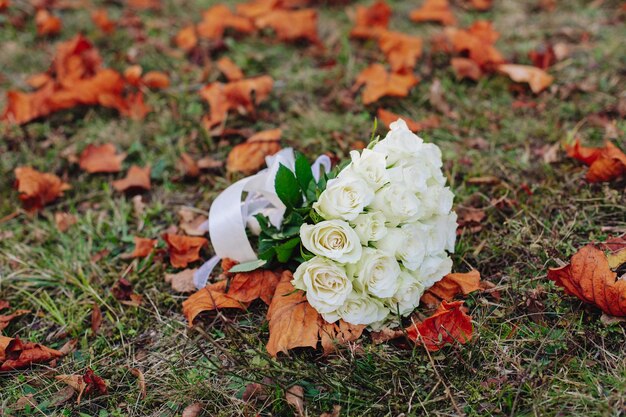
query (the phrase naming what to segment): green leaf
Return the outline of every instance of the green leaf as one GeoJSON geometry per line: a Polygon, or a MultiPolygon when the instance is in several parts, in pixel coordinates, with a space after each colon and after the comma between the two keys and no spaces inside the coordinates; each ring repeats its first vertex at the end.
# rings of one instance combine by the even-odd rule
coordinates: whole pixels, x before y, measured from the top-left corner
{"type": "Polygon", "coordinates": [[[302,190],[307,190],[310,184],[313,180],[313,174],[311,166],[304,155],[298,152],[295,162],[295,174],[301,189],[302,190]]]}
{"type": "Polygon", "coordinates": [[[280,199],[287,207],[292,209],[298,207],[302,202],[302,193],[297,179],[293,172],[283,165],[281,164],[277,172],[275,180],[275,187],[276,193],[280,199]]]}
{"type": "Polygon", "coordinates": [[[248,272],[253,271],[263,266],[268,262],[262,259],[258,259],[260,260],[256,260],[238,264],[232,267],[229,272],[233,273],[248,272]]]}
{"type": "Polygon", "coordinates": [[[300,243],[300,237],[295,237],[280,245],[275,248],[277,259],[280,263],[286,263],[290,258],[294,250],[300,243]]]}

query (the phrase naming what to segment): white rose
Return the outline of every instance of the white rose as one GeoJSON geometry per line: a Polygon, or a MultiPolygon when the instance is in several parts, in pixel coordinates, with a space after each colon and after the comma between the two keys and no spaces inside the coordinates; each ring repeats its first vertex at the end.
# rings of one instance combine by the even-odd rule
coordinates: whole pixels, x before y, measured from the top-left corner
{"type": "Polygon", "coordinates": [[[452,268],[452,261],[449,256],[443,254],[435,256],[427,256],[421,264],[419,269],[412,274],[428,289],[446,275],[450,273],[452,268]]]}
{"type": "Polygon", "coordinates": [[[451,190],[447,187],[433,186],[435,187],[429,187],[426,192],[418,194],[420,200],[423,204],[420,218],[427,218],[434,215],[440,215],[447,214],[451,211],[453,203],[454,195],[451,190]]]}
{"type": "MultiPolygon", "coordinates": [[[[436,165],[437,161],[430,161],[429,157],[425,153],[421,153],[417,158],[409,158],[399,161],[392,167],[388,169],[389,177],[391,182],[402,183],[411,191],[415,193],[425,193],[429,187],[438,186],[445,186],[446,180],[439,166],[436,165]]],[[[435,144],[423,144],[424,147],[431,145],[438,149],[435,144]]],[[[441,162],[439,155],[439,163],[441,162]]]]}
{"type": "Polygon", "coordinates": [[[346,175],[341,178],[337,178],[329,181],[326,188],[321,194],[318,201],[313,204],[313,208],[325,219],[334,219],[353,220],[364,211],[365,206],[369,205],[374,197],[374,192],[364,180],[355,175],[346,175]]]}
{"type": "Polygon", "coordinates": [[[370,242],[378,241],[384,237],[387,232],[387,228],[385,226],[386,218],[381,212],[377,211],[374,212],[364,213],[357,216],[351,223],[362,244],[366,245],[370,242]]]}
{"type": "Polygon", "coordinates": [[[423,261],[426,252],[426,248],[423,239],[423,231],[412,224],[401,227],[389,229],[385,237],[374,244],[377,248],[394,256],[404,264],[402,265],[411,270],[416,270],[423,261]]]}
{"type": "Polygon", "coordinates": [[[354,173],[363,179],[376,191],[389,181],[389,176],[386,167],[386,157],[384,154],[368,149],[364,149],[361,154],[355,150],[350,152],[350,154],[352,161],[338,176],[340,177],[354,173]]]}
{"type": "Polygon", "coordinates": [[[418,155],[422,146],[423,140],[408,129],[407,125],[401,118],[390,124],[390,130],[384,139],[379,142],[374,146],[373,151],[387,155],[387,166],[389,167],[404,159],[418,155]]]}
{"type": "Polygon", "coordinates": [[[330,313],[322,314],[323,318],[327,321],[332,323],[341,318],[348,323],[356,325],[369,325],[385,319],[389,313],[389,309],[379,300],[371,297],[353,292],[346,300],[343,306],[342,306],[335,311],[330,313]]]}
{"type": "Polygon", "coordinates": [[[403,269],[399,278],[399,287],[395,294],[384,302],[389,306],[391,312],[403,316],[409,315],[412,312],[419,306],[420,300],[425,290],[424,285],[409,272],[403,269]]]}
{"type": "Polygon", "coordinates": [[[328,259],[316,256],[310,260],[300,264],[294,273],[292,283],[296,289],[306,291],[306,297],[309,303],[320,313],[327,313],[335,310],[342,305],[343,305],[347,297],[353,290],[352,282],[348,277],[344,268],[338,264],[328,259]]]}
{"type": "Polygon", "coordinates": [[[371,205],[373,209],[381,211],[386,218],[389,226],[396,226],[399,224],[415,220],[420,216],[422,204],[416,195],[401,184],[391,183],[377,191],[371,205]]]}
{"type": "Polygon", "coordinates": [[[353,263],[358,261],[361,257],[362,249],[360,239],[355,230],[351,228],[349,224],[341,220],[327,220],[313,225],[303,224],[300,229],[300,236],[303,246],[314,254],[329,258],[341,263],[353,263]]]}
{"type": "Polygon", "coordinates": [[[364,292],[382,298],[386,298],[391,296],[396,292],[398,285],[398,277],[400,273],[400,267],[394,256],[382,251],[377,250],[370,248],[364,248],[361,260],[356,264],[351,264],[347,266],[349,272],[353,272],[355,279],[355,286],[364,292]]]}

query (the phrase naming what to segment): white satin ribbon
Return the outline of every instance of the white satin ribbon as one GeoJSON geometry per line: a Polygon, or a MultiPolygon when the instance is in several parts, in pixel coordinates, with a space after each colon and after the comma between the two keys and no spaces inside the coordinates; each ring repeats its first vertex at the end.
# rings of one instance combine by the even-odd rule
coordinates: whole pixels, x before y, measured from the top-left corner
{"type": "MultiPolygon", "coordinates": [[[[253,230],[258,226],[255,215],[261,213],[268,215],[272,224],[278,228],[281,224],[286,208],[277,196],[274,186],[276,174],[281,164],[294,172],[295,166],[295,156],[292,148],[285,148],[276,154],[266,157],[267,168],[254,175],[242,179],[230,186],[217,197],[211,206],[208,220],[201,227],[208,230],[216,255],[200,267],[194,274],[194,284],[199,289],[205,287],[209,277],[212,271],[222,258],[231,258],[241,263],[258,260],[246,233],[246,226],[250,225],[253,230]],[[244,193],[248,194],[243,202],[242,198],[244,193]]],[[[322,155],[316,159],[312,167],[314,177],[317,182],[322,172],[330,172],[331,162],[329,156],[322,155]]]]}

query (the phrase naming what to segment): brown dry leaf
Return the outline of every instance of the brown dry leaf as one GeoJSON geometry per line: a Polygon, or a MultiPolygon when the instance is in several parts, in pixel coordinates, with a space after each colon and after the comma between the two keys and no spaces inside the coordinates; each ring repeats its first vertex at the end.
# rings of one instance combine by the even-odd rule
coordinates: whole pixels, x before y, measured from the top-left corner
{"type": "Polygon", "coordinates": [[[193,322],[197,315],[205,311],[209,311],[218,310],[224,308],[233,308],[245,310],[248,307],[248,303],[243,303],[230,295],[225,293],[227,285],[227,280],[223,280],[210,284],[196,292],[183,302],[183,314],[187,319],[190,326],[193,325],[193,322]]]}
{"type": "Polygon", "coordinates": [[[502,181],[497,177],[491,175],[487,175],[485,176],[475,177],[469,178],[465,181],[467,184],[478,185],[493,185],[500,184],[502,181]]]}
{"type": "Polygon", "coordinates": [[[14,170],[16,178],[15,186],[20,194],[19,197],[26,211],[33,212],[43,208],[47,204],[54,201],[59,197],[63,195],[63,192],[71,188],[70,184],[64,183],[57,175],[46,173],[42,173],[30,167],[19,167],[14,170]]]}
{"type": "Polygon", "coordinates": [[[293,385],[286,391],[285,395],[285,399],[288,404],[295,408],[296,415],[300,417],[304,416],[305,412],[304,407],[304,388],[298,385],[293,385]]]}
{"type": "Polygon", "coordinates": [[[554,49],[550,43],[539,45],[536,49],[529,52],[528,55],[534,66],[541,69],[545,70],[557,62],[557,57],[554,49]]]}
{"type": "Polygon", "coordinates": [[[440,123],[439,117],[433,115],[425,119],[418,121],[413,120],[399,115],[381,108],[377,109],[377,117],[385,126],[389,127],[391,123],[392,123],[399,119],[403,119],[406,123],[409,129],[414,132],[418,132],[439,127],[440,123]]]}
{"type": "Polygon", "coordinates": [[[143,71],[142,67],[139,65],[132,65],[125,69],[123,74],[125,79],[128,84],[135,86],[139,86],[141,82],[141,78],[143,71]]]}
{"type": "Polygon", "coordinates": [[[479,65],[471,59],[459,57],[454,57],[456,58],[452,58],[451,63],[453,69],[455,73],[456,78],[460,80],[466,78],[473,79],[471,80],[477,81],[481,78],[483,74],[481,69],[479,65]]]}
{"type": "Polygon", "coordinates": [[[199,403],[192,403],[185,408],[182,413],[182,417],[198,417],[202,411],[202,405],[199,403]]]}
{"type": "Polygon", "coordinates": [[[186,208],[181,208],[178,213],[180,219],[179,228],[184,231],[186,235],[193,236],[203,236],[208,230],[199,227],[209,218],[202,214],[198,214],[194,211],[190,210],[186,208]]]}
{"type": "Polygon", "coordinates": [[[254,113],[255,107],[267,99],[273,87],[273,79],[268,75],[236,81],[230,82],[226,84],[218,82],[212,83],[207,85],[200,90],[200,95],[210,104],[210,116],[204,118],[203,121],[209,130],[212,127],[225,121],[229,111],[235,110],[243,114],[254,113]]]}
{"type": "Polygon", "coordinates": [[[324,354],[328,354],[334,352],[338,346],[343,345],[356,340],[361,336],[366,326],[364,325],[354,325],[341,320],[334,323],[327,323],[320,315],[318,319],[320,341],[324,354]]]}
{"type": "Polygon", "coordinates": [[[429,89],[429,101],[432,106],[447,117],[454,119],[458,119],[458,114],[452,110],[448,102],[446,101],[443,90],[442,85],[439,79],[434,79],[429,89]]]}
{"type": "Polygon", "coordinates": [[[463,310],[463,301],[459,301],[451,302],[443,301],[435,313],[420,323],[414,324],[406,329],[407,335],[410,339],[417,343],[423,343],[426,348],[431,351],[437,351],[447,344],[452,344],[459,343],[464,344],[471,340],[473,329],[470,317],[463,310]]]}
{"type": "Polygon", "coordinates": [[[49,362],[62,356],[61,352],[44,346],[37,343],[24,342],[18,338],[13,339],[5,336],[0,336],[0,372],[9,371],[28,367],[33,364],[49,362]]]}
{"type": "Polygon", "coordinates": [[[242,172],[246,174],[250,174],[260,169],[265,163],[265,157],[276,153],[281,150],[280,141],[282,132],[279,128],[256,133],[245,142],[234,147],[228,155],[227,164],[227,170],[230,172],[242,172]]]}
{"type": "Polygon", "coordinates": [[[573,145],[566,145],[566,151],[568,156],[575,158],[584,163],[590,167],[587,173],[586,177],[589,182],[605,182],[614,180],[626,174],[626,155],[616,146],[609,141],[605,142],[604,148],[590,147],[585,147],[580,144],[580,140],[577,138],[573,145]]]}
{"type": "Polygon", "coordinates": [[[380,331],[370,332],[371,337],[374,344],[379,344],[404,336],[404,331],[400,329],[392,329],[387,327],[383,327],[380,331]]]}
{"type": "Polygon", "coordinates": [[[186,269],[177,273],[171,274],[165,274],[165,281],[171,284],[172,289],[177,292],[187,293],[197,291],[193,281],[195,272],[197,271],[197,267],[196,269],[186,269]]]}
{"type": "Polygon", "coordinates": [[[121,277],[114,285],[111,289],[113,296],[123,304],[133,306],[139,306],[142,301],[142,297],[134,292],[132,285],[126,278],[121,277]]]}
{"type": "Polygon", "coordinates": [[[416,64],[417,59],[422,55],[422,38],[407,35],[399,32],[385,31],[381,31],[378,37],[378,45],[385,55],[390,66],[393,72],[400,73],[405,73],[412,72],[416,64]]]}
{"type": "Polygon", "coordinates": [[[98,304],[94,303],[92,307],[91,322],[91,329],[93,334],[95,335],[98,333],[102,323],[102,312],[98,304]]]}
{"type": "Polygon", "coordinates": [[[330,413],[326,413],[326,412],[321,414],[320,417],[340,417],[342,407],[339,405],[334,405],[333,407],[333,411],[330,413]]]}
{"type": "Polygon", "coordinates": [[[136,236],[135,235],[134,240],[135,246],[132,253],[128,256],[131,258],[143,258],[148,256],[152,253],[158,242],[156,239],[144,238],[136,236]]]}
{"type": "Polygon", "coordinates": [[[197,166],[202,170],[218,169],[222,167],[225,163],[222,161],[217,160],[207,156],[197,161],[197,166]]]}
{"type": "Polygon", "coordinates": [[[58,230],[63,233],[67,231],[72,225],[76,224],[78,220],[77,217],[69,213],[63,212],[55,212],[54,216],[55,224],[58,230]]]}
{"type": "Polygon", "coordinates": [[[90,144],[82,151],[79,160],[79,165],[81,168],[89,173],[115,173],[121,170],[122,161],[127,157],[125,153],[118,154],[114,145],[110,143],[107,143],[102,145],[96,145],[90,144]]]}
{"type": "Polygon", "coordinates": [[[27,395],[20,397],[11,407],[11,409],[15,411],[19,411],[23,410],[27,408],[35,409],[38,405],[37,401],[34,399],[34,395],[32,394],[27,394],[27,395]]]}
{"type": "Polygon", "coordinates": [[[232,29],[239,32],[246,33],[250,33],[254,31],[254,26],[252,22],[249,18],[233,14],[229,8],[222,4],[218,4],[202,12],[202,21],[196,26],[197,33],[200,37],[212,40],[221,40],[226,29],[232,29]]]}
{"type": "Polygon", "coordinates": [[[497,67],[497,70],[509,76],[513,81],[523,83],[528,83],[533,93],[537,94],[544,90],[552,84],[554,78],[543,70],[534,66],[511,64],[502,64],[497,67]]]}
{"type": "Polygon", "coordinates": [[[260,299],[268,305],[270,305],[280,278],[277,273],[267,270],[257,270],[252,272],[238,273],[231,279],[230,286],[228,290],[228,294],[240,301],[245,303],[260,299]]]}
{"type": "Polygon", "coordinates": [[[124,192],[134,192],[138,190],[150,190],[151,187],[150,174],[151,169],[150,164],[143,168],[136,165],[132,165],[124,179],[114,181],[112,184],[117,191],[124,192]]]}
{"type": "Polygon", "coordinates": [[[434,285],[427,291],[423,295],[420,302],[432,307],[439,305],[443,301],[452,301],[458,295],[467,295],[474,291],[480,290],[480,274],[476,269],[466,273],[452,273],[447,275],[441,280],[434,285]]]}
{"type": "Polygon", "coordinates": [[[464,233],[476,233],[482,230],[482,223],[486,216],[486,214],[483,209],[479,208],[467,207],[460,207],[456,210],[458,217],[457,223],[458,223],[457,235],[460,235],[464,233]]]}
{"type": "Polygon", "coordinates": [[[137,377],[139,387],[140,391],[140,397],[142,400],[146,398],[147,394],[145,377],[144,374],[140,369],[136,368],[131,368],[130,370],[131,374],[137,377]]]}
{"type": "Polygon", "coordinates": [[[354,85],[355,90],[364,85],[362,96],[363,104],[369,104],[374,102],[384,96],[403,97],[408,96],[410,89],[418,83],[419,79],[412,74],[402,74],[388,73],[382,64],[372,64],[361,72],[358,76],[354,85]]]}
{"type": "Polygon", "coordinates": [[[191,237],[166,233],[162,236],[168,246],[168,250],[171,265],[177,268],[185,268],[189,263],[194,262],[200,259],[200,250],[209,243],[206,238],[200,237],[191,237]]]}
{"type": "Polygon", "coordinates": [[[355,25],[350,33],[350,37],[360,39],[376,38],[380,32],[387,29],[392,12],[391,8],[386,3],[384,0],[378,0],[369,7],[365,7],[360,5],[356,5],[356,14],[355,25]]]}
{"type": "Polygon", "coordinates": [[[492,6],[493,0],[469,0],[471,7],[477,10],[481,11],[485,11],[490,10],[492,6]]]}
{"type": "Polygon", "coordinates": [[[313,9],[304,9],[292,11],[291,10],[274,10],[255,19],[255,24],[259,29],[268,28],[273,29],[276,33],[279,40],[284,41],[293,41],[305,39],[314,44],[319,44],[320,42],[317,31],[317,11],[313,9]]]}
{"type": "Polygon", "coordinates": [[[187,52],[188,52],[195,48],[198,42],[198,39],[196,33],[195,26],[191,25],[184,28],[180,30],[177,34],[175,38],[175,42],[177,46],[187,52]]]}
{"type": "Polygon", "coordinates": [[[88,395],[93,393],[97,395],[102,395],[107,393],[107,386],[105,381],[88,368],[84,375],[73,374],[73,375],[64,374],[55,376],[57,380],[68,385],[78,393],[77,404],[80,404],[81,399],[84,394],[88,395]]]}
{"type": "Polygon", "coordinates": [[[473,23],[468,29],[448,28],[445,29],[445,34],[454,51],[467,57],[474,62],[484,71],[494,71],[499,64],[503,64],[505,60],[501,53],[493,46],[499,37],[499,33],[493,27],[490,21],[480,20],[473,23]]]}
{"type": "Polygon", "coordinates": [[[456,24],[456,20],[450,8],[449,0],[425,0],[422,6],[418,9],[413,10],[409,15],[410,19],[416,22],[426,22],[430,21],[439,23],[446,26],[451,26],[456,24]]]}
{"type": "MultiPolygon", "coordinates": [[[[5,329],[9,325],[12,320],[16,318],[29,313],[31,311],[27,310],[17,310],[12,313],[13,314],[4,315],[0,315],[0,332],[5,329]]],[[[2,308],[4,307],[0,306],[0,310],[4,309],[2,308]]],[[[8,304],[6,306],[8,309],[8,304]]]]}
{"type": "Polygon", "coordinates": [[[101,8],[94,10],[91,14],[91,18],[93,22],[103,33],[107,34],[111,34],[115,29],[116,23],[109,19],[108,13],[106,9],[101,8]]]}
{"type": "Polygon", "coordinates": [[[184,152],[181,155],[177,165],[182,172],[185,177],[192,178],[197,178],[200,174],[200,168],[195,160],[188,153],[184,152]]]}
{"type": "Polygon", "coordinates": [[[217,67],[222,74],[230,81],[237,81],[243,79],[244,75],[242,71],[229,57],[223,57],[217,61],[217,67]]]}
{"type": "Polygon", "coordinates": [[[603,251],[591,244],[585,246],[572,256],[570,264],[559,268],[550,268],[548,272],[548,279],[554,281],[558,286],[563,287],[568,294],[578,297],[582,301],[595,305],[608,315],[619,317],[626,317],[626,280],[618,279],[617,273],[612,270],[606,255],[603,251]]]}
{"type": "Polygon", "coordinates": [[[158,89],[163,89],[168,88],[170,84],[170,80],[168,75],[163,72],[159,71],[148,71],[142,78],[142,84],[149,88],[158,89]]]}
{"type": "Polygon", "coordinates": [[[62,25],[61,19],[57,16],[52,15],[50,12],[44,9],[37,10],[35,17],[35,21],[37,29],[37,33],[39,36],[54,35],[58,34],[61,31],[62,25]]]}

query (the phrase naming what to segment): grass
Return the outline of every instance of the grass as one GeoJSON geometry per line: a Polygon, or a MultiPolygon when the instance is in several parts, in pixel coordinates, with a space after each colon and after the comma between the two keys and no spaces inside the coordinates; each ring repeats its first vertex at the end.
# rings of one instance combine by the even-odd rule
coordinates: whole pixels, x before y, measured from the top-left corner
{"type": "MultiPolygon", "coordinates": [[[[169,47],[172,36],[214,1],[167,0],[162,12],[139,12],[147,41],[135,42],[132,31],[122,27],[111,36],[103,36],[91,24],[88,10],[63,10],[63,40],[82,30],[98,46],[108,67],[123,70],[129,52],[145,68],[170,72],[172,88],[147,95],[154,110],[143,122],[132,122],[102,108],[67,110],[19,128],[3,125],[0,143],[0,217],[19,211],[18,217],[0,223],[0,298],[33,313],[13,322],[3,333],[57,348],[74,338],[78,347],[54,369],[42,366],[0,377],[0,415],[176,416],[192,402],[200,402],[206,415],[292,415],[284,393],[294,383],[304,388],[307,413],[314,416],[340,405],[342,416],[379,415],[623,415],[626,411],[626,337],[624,324],[603,325],[598,311],[566,295],[546,279],[546,269],[568,259],[583,244],[626,231],[624,181],[590,186],[584,179],[584,167],[560,153],[558,161],[547,163],[539,156],[541,148],[579,135],[587,144],[600,144],[606,132],[588,118],[593,114],[607,115],[622,133],[626,126],[617,109],[626,101],[624,14],[620,2],[558,2],[554,12],[539,9],[535,1],[501,1],[485,14],[454,7],[462,26],[481,18],[492,20],[502,35],[496,46],[513,62],[528,63],[527,53],[546,40],[568,43],[571,54],[550,70],[556,81],[550,89],[537,97],[495,74],[476,83],[456,81],[446,57],[426,51],[417,70],[422,80],[407,99],[382,99],[380,106],[418,120],[438,112],[429,101],[429,88],[437,78],[457,119],[442,116],[442,126],[421,135],[442,147],[446,171],[458,206],[485,207],[487,217],[480,232],[461,236],[454,257],[456,271],[474,267],[498,288],[499,298],[478,293],[467,298],[477,337],[468,345],[448,348],[429,357],[420,347],[371,344],[366,336],[358,344],[326,358],[305,349],[274,361],[264,352],[268,333],[263,306],[256,305],[249,311],[203,318],[195,328],[188,328],[180,311],[184,296],[172,292],[162,277],[173,268],[153,259],[126,261],[120,255],[131,250],[133,235],[157,237],[178,220],[176,213],[182,204],[208,209],[215,195],[239,177],[225,173],[205,174],[194,182],[182,181],[175,165],[181,152],[223,160],[238,139],[211,138],[199,123],[207,108],[195,91],[205,82],[218,79],[218,70],[207,61],[197,65],[169,47]],[[87,175],[61,156],[90,144],[110,141],[129,154],[124,164],[152,164],[153,190],[143,195],[146,211],[138,219],[129,198],[114,192],[110,184],[121,175],[87,175]],[[24,164],[63,176],[74,188],[34,218],[22,213],[13,185],[13,169],[24,164]],[[54,406],[55,393],[63,387],[53,375],[82,373],[89,367],[109,382],[109,394],[54,406]],[[139,308],[121,305],[109,290],[124,275],[145,300],[139,308]],[[62,234],[54,225],[53,212],[66,211],[78,216],[78,223],[62,234]],[[253,402],[242,401],[243,390],[251,381],[264,384],[266,397],[253,402]],[[93,302],[101,306],[104,318],[101,332],[93,337],[89,326],[93,302]],[[16,400],[33,393],[39,407],[15,411],[16,400]],[[471,185],[469,178],[490,175],[502,179],[498,185],[471,185]],[[148,394],[143,400],[132,367],[143,370],[148,394]],[[467,139],[484,138],[484,149],[470,148],[467,139]],[[494,203],[503,197],[516,203],[505,207],[494,203]],[[515,107],[515,101],[536,103],[536,107],[515,107]],[[96,261],[92,255],[109,251],[96,261]]],[[[305,46],[280,44],[270,35],[225,38],[226,52],[250,76],[269,73],[276,81],[275,92],[254,118],[230,118],[229,127],[250,129],[283,128],[284,144],[312,155],[330,151],[343,159],[355,142],[368,140],[376,106],[366,107],[349,90],[357,73],[369,63],[384,60],[374,44],[346,40],[351,23],[342,7],[320,7],[320,32],[327,48],[319,53],[305,46]],[[320,65],[335,60],[330,68],[320,65]]],[[[26,13],[25,26],[17,30],[0,14],[0,86],[24,89],[26,76],[48,69],[55,42],[35,37],[30,5],[16,1],[11,14],[26,13]]],[[[416,2],[396,0],[391,28],[427,38],[441,31],[436,25],[411,23],[406,16],[416,2]]],[[[114,19],[123,14],[118,2],[107,5],[114,19]]],[[[613,140],[624,149],[624,135],[613,140]]]]}

